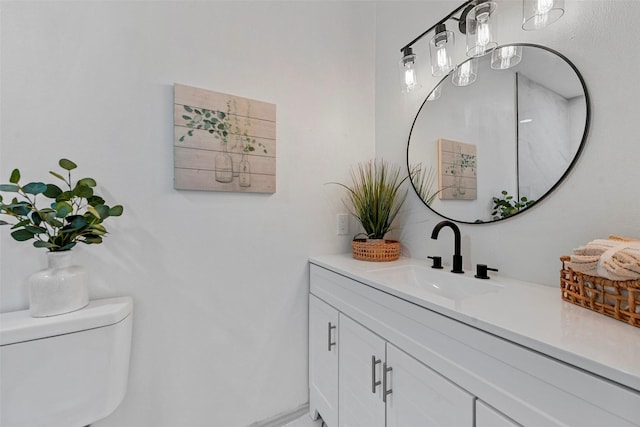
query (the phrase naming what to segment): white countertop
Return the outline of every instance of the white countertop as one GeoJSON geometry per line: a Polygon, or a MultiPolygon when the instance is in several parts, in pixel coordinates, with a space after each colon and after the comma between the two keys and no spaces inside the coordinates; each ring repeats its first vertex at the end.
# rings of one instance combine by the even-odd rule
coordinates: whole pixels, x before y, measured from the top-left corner
{"type": "MultiPolygon", "coordinates": [[[[452,300],[401,282],[388,273],[392,269],[398,269],[407,266],[431,266],[427,261],[405,258],[392,262],[366,262],[353,259],[350,254],[311,257],[310,262],[362,283],[500,337],[634,389],[640,392],[640,329],[562,300],[559,287],[552,287],[513,279],[490,273],[490,280],[471,279],[479,282],[500,285],[499,291],[452,300]]],[[[441,279],[443,284],[459,275],[451,273],[447,269],[441,270],[429,269],[430,273],[441,279]]],[[[475,272],[466,272],[464,276],[472,279],[475,272]]]]}

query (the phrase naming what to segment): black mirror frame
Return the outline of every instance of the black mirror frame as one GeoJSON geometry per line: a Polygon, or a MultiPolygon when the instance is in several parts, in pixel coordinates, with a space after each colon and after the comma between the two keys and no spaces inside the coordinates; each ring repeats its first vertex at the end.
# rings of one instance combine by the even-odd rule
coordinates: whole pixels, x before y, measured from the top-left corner
{"type": "Polygon", "coordinates": [[[407,162],[407,170],[409,174],[409,180],[415,193],[427,208],[439,216],[448,220],[464,224],[490,224],[510,219],[519,215],[531,208],[537,206],[560,185],[569,174],[576,164],[585,146],[589,131],[591,118],[591,105],[589,93],[586,84],[582,75],[577,68],[566,56],[551,48],[542,45],[527,43],[513,43],[499,46],[498,48],[505,46],[513,46],[532,47],[542,49],[554,54],[566,62],[575,73],[579,80],[584,92],[586,108],[585,126],[581,142],[571,162],[565,171],[555,184],[550,189],[537,199],[535,203],[521,210],[510,216],[488,221],[478,221],[472,222],[451,218],[446,216],[432,208],[421,198],[410,176],[411,170],[409,159],[409,149],[411,138],[415,124],[423,108],[428,101],[429,97],[437,87],[453,73],[453,71],[441,79],[430,93],[426,97],[417,112],[412,124],[407,142],[406,156],[407,162]]]}

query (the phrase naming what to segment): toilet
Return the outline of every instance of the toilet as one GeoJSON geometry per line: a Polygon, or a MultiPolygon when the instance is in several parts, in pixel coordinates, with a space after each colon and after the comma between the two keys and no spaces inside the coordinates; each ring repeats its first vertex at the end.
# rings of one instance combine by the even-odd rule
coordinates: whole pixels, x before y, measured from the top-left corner
{"type": "Polygon", "coordinates": [[[131,345],[133,302],[129,296],[91,301],[84,309],[62,315],[42,318],[32,318],[27,310],[0,314],[0,427],[84,427],[106,417],[114,411],[123,400],[127,387],[131,345]]]}

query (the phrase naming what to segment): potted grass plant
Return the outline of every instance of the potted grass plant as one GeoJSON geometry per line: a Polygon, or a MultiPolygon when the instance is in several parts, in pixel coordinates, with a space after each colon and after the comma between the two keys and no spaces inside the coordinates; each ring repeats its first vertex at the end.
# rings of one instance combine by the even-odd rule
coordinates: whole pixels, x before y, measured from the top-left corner
{"type": "Polygon", "coordinates": [[[398,259],[400,250],[400,242],[393,240],[385,240],[385,236],[392,228],[393,222],[400,210],[407,196],[407,190],[402,187],[408,176],[403,176],[399,166],[393,165],[381,159],[360,163],[351,170],[351,184],[347,185],[339,183],[335,183],[346,189],[348,197],[347,204],[352,214],[362,225],[364,232],[355,236],[352,242],[352,250],[354,258],[369,261],[390,261],[398,259]]]}

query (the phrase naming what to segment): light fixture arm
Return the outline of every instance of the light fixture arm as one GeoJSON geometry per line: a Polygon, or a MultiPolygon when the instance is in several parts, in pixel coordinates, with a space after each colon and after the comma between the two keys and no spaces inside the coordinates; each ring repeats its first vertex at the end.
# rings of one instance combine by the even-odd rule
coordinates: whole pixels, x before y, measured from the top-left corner
{"type": "Polygon", "coordinates": [[[411,41],[400,49],[404,54],[405,49],[413,46],[417,42],[429,33],[435,29],[438,25],[445,24],[448,20],[453,19],[457,21],[463,20],[462,17],[458,18],[454,17],[455,14],[464,9],[468,9],[468,6],[479,4],[484,0],[467,0],[462,4],[442,19],[411,41]]]}

